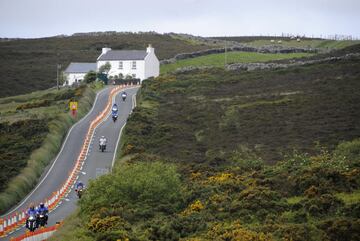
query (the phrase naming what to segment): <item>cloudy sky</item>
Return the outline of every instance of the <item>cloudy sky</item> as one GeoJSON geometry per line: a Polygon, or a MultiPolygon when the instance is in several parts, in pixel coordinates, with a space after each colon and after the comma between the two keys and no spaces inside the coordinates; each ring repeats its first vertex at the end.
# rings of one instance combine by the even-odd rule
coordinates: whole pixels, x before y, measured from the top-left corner
{"type": "Polygon", "coordinates": [[[360,37],[360,0],[224,0],[77,0],[0,0],[0,37],[42,37],[63,34],[69,35],[76,32],[107,31],[146,31],[187,33],[204,36],[274,35],[278,35],[282,33],[305,34],[309,36],[324,36],[338,34],[360,37]]]}

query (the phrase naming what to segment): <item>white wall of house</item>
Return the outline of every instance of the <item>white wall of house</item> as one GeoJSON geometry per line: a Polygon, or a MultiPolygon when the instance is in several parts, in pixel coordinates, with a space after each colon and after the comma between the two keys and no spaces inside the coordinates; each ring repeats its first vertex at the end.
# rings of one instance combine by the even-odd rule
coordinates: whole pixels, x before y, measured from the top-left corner
{"type": "Polygon", "coordinates": [[[108,62],[110,63],[111,67],[110,72],[109,70],[108,76],[113,76],[118,75],[121,73],[124,77],[124,78],[128,75],[133,76],[142,80],[145,79],[145,61],[143,60],[136,60],[136,68],[133,68],[133,62],[135,61],[127,61],[129,60],[124,61],[120,61],[116,60],[117,61],[97,61],[97,69],[101,68],[100,67],[108,62]],[[120,68],[120,62],[122,62],[122,68],[120,68]]]}
{"type": "Polygon", "coordinates": [[[141,81],[150,77],[155,77],[159,76],[160,72],[160,64],[158,59],[155,54],[155,50],[149,45],[146,50],[147,54],[143,60],[98,60],[101,56],[111,50],[110,48],[102,48],[102,54],[98,57],[97,64],[97,71],[102,66],[109,62],[111,66],[108,76],[115,76],[121,74],[125,77],[129,75],[140,79],[141,81]],[[132,62],[136,62],[136,67],[135,69],[132,62]]]}
{"type": "MultiPolygon", "coordinates": [[[[86,74],[87,73],[65,73],[68,83],[67,84],[71,86],[72,84],[77,83],[83,81],[86,74]]],[[[66,83],[63,84],[66,85],[66,83]]]]}
{"type": "Polygon", "coordinates": [[[146,79],[150,77],[158,77],[160,73],[160,64],[158,59],[155,54],[154,50],[155,49],[150,46],[147,49],[147,55],[145,58],[145,72],[144,79],[146,79]]]}

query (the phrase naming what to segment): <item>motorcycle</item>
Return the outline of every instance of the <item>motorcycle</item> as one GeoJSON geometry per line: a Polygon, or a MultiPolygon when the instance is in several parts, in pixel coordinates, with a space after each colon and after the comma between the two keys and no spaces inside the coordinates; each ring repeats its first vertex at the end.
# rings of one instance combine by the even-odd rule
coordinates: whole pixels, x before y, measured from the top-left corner
{"type": "Polygon", "coordinates": [[[31,215],[31,217],[30,215],[27,221],[26,226],[31,232],[34,232],[37,227],[37,223],[35,215],[31,215]]]}
{"type": "Polygon", "coordinates": [[[106,150],[106,146],[107,145],[104,144],[100,145],[100,149],[102,153],[103,152],[106,150]]]}
{"type": "Polygon", "coordinates": [[[112,116],[113,122],[117,122],[116,121],[118,117],[118,115],[117,114],[113,114],[112,116]]]}
{"type": "Polygon", "coordinates": [[[81,189],[79,189],[76,191],[77,193],[78,198],[81,199],[83,191],[82,187],[81,189]]]}
{"type": "Polygon", "coordinates": [[[125,101],[127,96],[126,94],[122,94],[122,100],[125,101]]]}
{"type": "Polygon", "coordinates": [[[45,212],[41,212],[38,216],[38,226],[44,227],[47,223],[47,216],[45,212]]]}

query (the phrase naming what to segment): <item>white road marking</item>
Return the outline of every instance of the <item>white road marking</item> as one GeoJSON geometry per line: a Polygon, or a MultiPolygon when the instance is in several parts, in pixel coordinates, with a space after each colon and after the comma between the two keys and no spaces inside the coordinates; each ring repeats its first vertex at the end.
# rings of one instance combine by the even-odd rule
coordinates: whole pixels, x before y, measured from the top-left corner
{"type": "MultiPolygon", "coordinates": [[[[119,144],[120,138],[122,134],[123,128],[125,127],[126,123],[127,122],[125,122],[122,127],[119,134],[116,145],[113,158],[111,168],[112,169],[115,163],[115,162],[117,151],[119,144]]],[[[132,113],[132,111],[136,106],[136,100],[132,102],[132,109],[130,113],[132,113]]],[[[136,92],[133,96],[133,100],[134,99],[137,99],[135,98],[134,97],[135,95],[136,97],[136,92]]]]}

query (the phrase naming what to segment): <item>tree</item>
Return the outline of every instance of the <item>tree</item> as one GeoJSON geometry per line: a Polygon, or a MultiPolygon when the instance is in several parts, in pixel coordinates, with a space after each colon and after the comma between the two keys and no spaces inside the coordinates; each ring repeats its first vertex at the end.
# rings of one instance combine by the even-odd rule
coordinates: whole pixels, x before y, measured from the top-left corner
{"type": "Polygon", "coordinates": [[[90,83],[96,80],[97,76],[96,72],[94,71],[90,71],[85,75],[84,80],[86,83],[90,83]]]}
{"type": "Polygon", "coordinates": [[[99,71],[101,73],[105,73],[107,75],[109,72],[111,68],[111,64],[108,62],[107,61],[104,65],[100,66],[99,71]]]}

